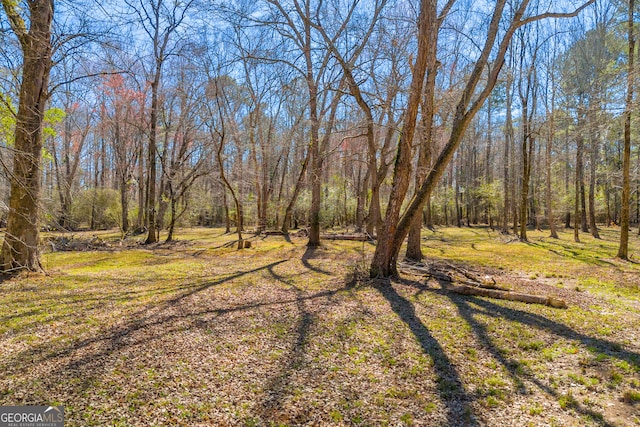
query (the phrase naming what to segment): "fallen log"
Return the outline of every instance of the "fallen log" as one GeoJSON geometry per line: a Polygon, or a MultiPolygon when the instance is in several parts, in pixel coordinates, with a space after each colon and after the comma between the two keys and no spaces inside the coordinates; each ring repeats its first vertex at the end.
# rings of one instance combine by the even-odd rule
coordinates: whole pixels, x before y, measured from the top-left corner
{"type": "MultiPolygon", "coordinates": [[[[545,305],[556,308],[567,308],[567,304],[564,300],[550,296],[543,296],[514,292],[501,287],[494,283],[484,283],[480,281],[470,281],[458,279],[449,274],[433,268],[426,268],[418,265],[401,263],[401,267],[422,273],[437,280],[444,290],[463,295],[479,296],[500,299],[545,305]]],[[[470,276],[465,274],[465,278],[470,276]]]]}
{"type": "Polygon", "coordinates": [[[564,300],[550,296],[548,297],[536,295],[493,289],[482,288],[463,284],[450,284],[446,285],[443,285],[443,289],[459,294],[465,295],[480,296],[515,301],[545,305],[556,308],[567,308],[567,304],[564,300]]]}
{"type": "Polygon", "coordinates": [[[365,234],[339,234],[327,233],[321,235],[321,239],[330,240],[337,240],[358,241],[369,241],[374,239],[370,236],[365,234]]]}
{"type": "Polygon", "coordinates": [[[426,275],[434,278],[439,281],[454,282],[476,287],[506,291],[510,291],[510,289],[506,287],[498,285],[494,279],[488,276],[486,276],[481,280],[467,274],[463,276],[471,280],[467,280],[460,277],[456,277],[452,274],[443,271],[438,269],[421,267],[414,264],[407,264],[401,263],[400,265],[406,269],[414,270],[426,275]]]}

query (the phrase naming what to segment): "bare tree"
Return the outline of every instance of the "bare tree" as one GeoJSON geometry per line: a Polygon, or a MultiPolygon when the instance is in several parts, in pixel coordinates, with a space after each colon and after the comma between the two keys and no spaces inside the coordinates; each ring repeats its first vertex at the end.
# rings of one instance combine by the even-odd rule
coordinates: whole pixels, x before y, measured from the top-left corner
{"type": "Polygon", "coordinates": [[[621,231],[620,242],[617,257],[621,259],[628,259],[629,224],[630,210],[630,162],[631,140],[631,117],[634,92],[634,63],[635,45],[634,22],[635,0],[629,0],[628,7],[628,19],[627,23],[628,31],[627,87],[625,101],[624,126],[623,171],[623,182],[621,216],[621,231]]]}
{"type": "Polygon", "coordinates": [[[82,109],[78,103],[72,101],[71,94],[67,89],[64,95],[64,101],[66,114],[63,123],[63,130],[61,138],[51,138],[50,148],[54,162],[56,178],[60,203],[60,211],[59,226],[64,230],[70,230],[76,227],[71,221],[72,189],[76,179],[84,146],[93,123],[91,106],[82,109]],[[57,147],[60,142],[61,147],[57,147]]]}
{"type": "Polygon", "coordinates": [[[188,207],[188,200],[187,193],[198,179],[210,172],[206,167],[207,160],[212,154],[212,144],[208,144],[201,128],[201,119],[204,108],[201,103],[206,102],[204,95],[203,83],[191,77],[195,70],[185,61],[178,69],[177,87],[174,88],[174,96],[177,100],[176,112],[172,109],[164,114],[177,116],[177,122],[174,129],[168,129],[171,135],[162,152],[163,164],[162,172],[166,190],[166,196],[170,214],[166,242],[173,240],[177,220],[185,213],[188,207]]]}
{"type": "MultiPolygon", "coordinates": [[[[419,147],[417,167],[415,179],[416,190],[428,174],[433,153],[434,148],[433,139],[433,124],[435,112],[435,102],[436,78],[438,63],[436,55],[430,55],[427,60],[426,71],[427,75],[421,103],[421,113],[422,135],[421,142],[419,147]]],[[[421,215],[416,215],[408,234],[406,258],[413,260],[421,260],[423,256],[421,249],[421,238],[422,219],[421,215]]],[[[430,51],[437,51],[438,33],[441,25],[450,9],[456,0],[449,0],[445,5],[443,10],[437,20],[431,20],[430,23],[428,39],[429,44],[426,48],[430,51]]]]}
{"type": "Polygon", "coordinates": [[[538,84],[536,63],[538,51],[540,47],[539,38],[539,28],[531,29],[532,34],[525,28],[519,34],[520,57],[518,90],[522,112],[521,114],[522,132],[521,158],[522,166],[522,176],[519,211],[520,227],[519,237],[521,241],[528,241],[527,235],[529,195],[529,190],[535,143],[535,137],[534,120],[537,108],[538,93],[537,95],[538,84]],[[529,64],[525,63],[525,57],[529,56],[529,64]]]}
{"type": "Polygon", "coordinates": [[[430,0],[422,0],[418,29],[418,52],[405,115],[404,128],[398,148],[391,196],[388,204],[382,236],[378,243],[371,265],[370,273],[372,277],[397,275],[397,260],[401,245],[407,234],[410,225],[421,211],[427,197],[435,187],[458,147],[469,124],[495,86],[511,39],[517,29],[527,24],[547,18],[573,17],[596,0],[590,0],[571,13],[555,13],[547,12],[537,15],[525,16],[530,1],[522,1],[508,20],[507,30],[498,37],[506,1],[500,0],[496,2],[488,28],[484,45],[473,67],[457,105],[448,142],[443,149],[430,172],[413,198],[400,219],[400,212],[408,187],[410,164],[410,148],[420,94],[428,55],[437,55],[427,51],[429,20],[436,19],[435,4],[429,4],[430,0]],[[495,49],[495,58],[483,87],[478,91],[478,85],[495,49]]]}
{"type": "Polygon", "coordinates": [[[552,49],[547,49],[546,78],[546,83],[545,88],[548,95],[544,97],[545,111],[547,118],[547,128],[545,150],[545,203],[546,215],[550,230],[550,237],[558,239],[558,237],[553,210],[552,178],[551,161],[556,128],[556,100],[557,88],[555,74],[554,58],[557,50],[557,41],[554,37],[552,49]]]}
{"type": "Polygon", "coordinates": [[[3,271],[13,271],[23,269],[38,271],[42,269],[38,252],[39,234],[39,209],[41,170],[42,135],[44,115],[49,93],[49,81],[53,53],[51,30],[54,12],[54,0],[35,0],[27,2],[21,7],[16,0],[2,0],[1,2],[12,29],[20,44],[23,62],[18,111],[16,116],[15,145],[8,222],[1,254],[3,271]]]}
{"type": "Polygon", "coordinates": [[[150,86],[151,96],[148,146],[147,151],[147,162],[146,209],[148,224],[148,233],[145,243],[149,244],[157,242],[159,233],[156,215],[157,153],[158,118],[159,106],[159,92],[164,66],[168,58],[177,54],[180,44],[172,40],[178,33],[194,0],[189,0],[185,2],[171,2],[164,0],[125,0],[125,4],[135,15],[144,32],[149,38],[151,44],[152,60],[150,75],[150,86]]]}
{"type": "Polygon", "coordinates": [[[121,210],[121,219],[120,223],[122,232],[126,234],[129,230],[129,194],[135,166],[140,159],[139,152],[142,145],[144,127],[146,123],[145,117],[146,113],[145,102],[146,98],[144,92],[130,87],[126,79],[120,75],[107,76],[102,86],[101,101],[101,114],[102,118],[101,129],[104,138],[109,138],[112,148],[115,177],[120,194],[121,210]]]}

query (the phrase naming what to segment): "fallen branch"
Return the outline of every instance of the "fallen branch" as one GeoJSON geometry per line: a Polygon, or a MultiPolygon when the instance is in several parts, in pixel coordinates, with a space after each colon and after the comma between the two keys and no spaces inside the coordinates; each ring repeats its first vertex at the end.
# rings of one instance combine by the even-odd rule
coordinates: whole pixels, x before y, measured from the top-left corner
{"type": "Polygon", "coordinates": [[[432,267],[427,268],[416,264],[412,264],[400,263],[400,266],[406,269],[416,271],[431,277],[439,281],[454,282],[461,283],[470,286],[491,289],[507,291],[511,289],[498,285],[493,277],[487,276],[481,279],[473,276],[469,273],[458,268],[447,264],[447,269],[455,270],[465,277],[465,278],[455,276],[448,271],[432,267]]]}
{"type": "Polygon", "coordinates": [[[513,292],[497,285],[493,279],[491,284],[487,279],[480,281],[470,274],[456,267],[447,265],[452,270],[464,275],[468,280],[456,278],[448,272],[434,267],[427,267],[417,264],[400,263],[400,266],[405,269],[424,274],[437,280],[444,290],[455,293],[465,295],[479,296],[500,299],[545,305],[557,308],[567,308],[566,302],[561,299],[549,296],[543,296],[513,292]]]}
{"type": "Polygon", "coordinates": [[[449,284],[443,286],[444,289],[458,294],[488,297],[492,298],[546,305],[556,308],[567,308],[567,304],[564,300],[550,296],[548,297],[502,290],[481,288],[462,284],[449,284]]]}
{"type": "Polygon", "coordinates": [[[358,241],[366,241],[375,240],[367,234],[344,234],[326,233],[321,235],[321,239],[330,240],[337,240],[358,241]]]}

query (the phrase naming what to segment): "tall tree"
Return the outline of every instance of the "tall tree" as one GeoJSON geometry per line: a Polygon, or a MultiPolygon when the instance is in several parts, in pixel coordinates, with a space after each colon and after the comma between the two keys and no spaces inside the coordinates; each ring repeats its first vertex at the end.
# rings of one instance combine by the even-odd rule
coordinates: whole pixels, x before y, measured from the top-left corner
{"type": "Polygon", "coordinates": [[[370,272],[372,277],[397,275],[397,260],[400,248],[407,234],[410,225],[421,211],[424,203],[435,187],[443,174],[457,149],[467,128],[495,86],[511,39],[517,29],[527,24],[547,18],[573,17],[596,0],[590,0],[572,12],[566,13],[546,13],[525,17],[529,0],[522,1],[509,19],[506,31],[500,32],[506,0],[498,0],[495,4],[487,30],[485,42],[473,66],[470,75],[458,100],[449,138],[430,172],[409,204],[404,214],[400,218],[400,212],[408,187],[410,167],[410,153],[418,104],[428,56],[437,52],[427,52],[429,20],[436,19],[435,4],[430,0],[422,0],[418,29],[418,52],[412,82],[410,88],[403,130],[398,147],[391,194],[388,205],[383,228],[371,265],[370,272]],[[489,58],[495,50],[495,58],[483,86],[478,91],[478,86],[486,69],[490,63],[489,58]]]}
{"type": "MultiPolygon", "coordinates": [[[[426,78],[421,105],[421,114],[422,136],[418,151],[418,160],[416,168],[415,183],[417,189],[427,175],[429,170],[433,149],[433,124],[435,112],[435,96],[437,67],[438,67],[437,55],[428,55],[426,69],[426,78]]],[[[414,220],[408,235],[406,258],[412,260],[421,260],[423,256],[421,249],[421,238],[422,218],[419,214],[414,220]]],[[[455,0],[450,0],[446,4],[439,18],[430,20],[428,31],[428,43],[427,50],[437,52],[438,34],[440,25],[455,2],[455,0]]]]}
{"type": "MultiPolygon", "coordinates": [[[[420,12],[418,18],[418,50],[415,63],[413,67],[413,74],[409,90],[407,105],[403,118],[403,129],[398,145],[391,192],[382,229],[378,236],[378,242],[372,263],[370,273],[372,277],[396,275],[396,262],[399,250],[394,247],[393,242],[398,225],[400,213],[409,184],[411,173],[411,164],[412,146],[416,124],[416,120],[427,67],[430,62],[429,58],[437,55],[430,38],[434,36],[431,30],[436,24],[437,16],[437,0],[422,0],[420,4],[420,12]]],[[[406,234],[402,236],[403,241],[406,234]]]]}
{"type": "Polygon", "coordinates": [[[54,164],[60,204],[60,217],[58,221],[60,227],[64,230],[74,229],[76,225],[71,222],[72,190],[77,176],[85,142],[92,126],[92,107],[81,110],[78,102],[72,102],[70,90],[66,90],[64,95],[65,115],[63,125],[62,138],[50,138],[51,142],[50,146],[54,164]]]}
{"type": "Polygon", "coordinates": [[[550,237],[558,239],[557,229],[553,212],[552,179],[551,160],[555,136],[556,120],[556,114],[555,109],[557,88],[555,78],[555,74],[554,59],[557,47],[557,41],[554,37],[553,41],[552,52],[548,49],[547,54],[546,83],[545,88],[548,95],[544,97],[545,111],[548,121],[546,137],[545,152],[545,211],[550,230],[550,237]]]}
{"type": "Polygon", "coordinates": [[[634,22],[635,0],[629,0],[627,25],[628,29],[628,52],[627,75],[627,86],[625,102],[624,121],[624,137],[623,160],[623,184],[622,195],[621,218],[620,224],[621,228],[620,242],[617,257],[623,259],[628,259],[629,224],[630,210],[630,162],[631,140],[631,113],[633,101],[634,85],[634,65],[635,45],[634,22]]]}
{"type": "MultiPolygon", "coordinates": [[[[581,224],[584,224],[583,215],[581,214],[581,200],[584,207],[584,191],[583,168],[583,163],[584,141],[582,135],[578,134],[576,137],[576,156],[575,179],[575,193],[574,216],[574,242],[580,242],[579,235],[581,224]]],[[[582,213],[585,213],[583,208],[582,213]]]]}
{"type": "Polygon", "coordinates": [[[54,13],[54,0],[33,0],[26,2],[21,7],[16,0],[0,0],[13,32],[19,41],[22,54],[22,78],[20,86],[18,111],[16,116],[15,147],[8,220],[1,256],[1,270],[12,271],[23,269],[38,271],[42,269],[38,252],[39,234],[39,206],[41,186],[41,159],[43,142],[42,137],[44,115],[49,93],[49,80],[52,63],[53,50],[51,32],[54,13]]]}
{"type": "Polygon", "coordinates": [[[540,46],[538,38],[540,28],[533,29],[535,36],[527,31],[520,31],[520,60],[518,89],[521,107],[522,139],[521,152],[522,176],[519,211],[520,227],[520,241],[528,242],[527,236],[529,191],[535,143],[535,131],[532,127],[537,108],[537,91],[538,87],[536,61],[540,46]],[[525,63],[525,56],[529,57],[529,64],[525,63]]]}
{"type": "Polygon", "coordinates": [[[172,40],[178,32],[186,17],[187,13],[195,0],[183,2],[162,0],[125,0],[125,4],[135,15],[145,34],[150,38],[152,63],[150,73],[150,85],[151,97],[147,155],[147,166],[146,209],[148,224],[148,233],[145,243],[149,244],[157,242],[159,233],[156,215],[157,155],[158,122],[159,106],[159,93],[164,65],[169,57],[178,53],[179,44],[172,40]]]}
{"type": "MultiPolygon", "coordinates": [[[[337,37],[330,37],[321,22],[314,23],[314,28],[319,32],[327,46],[328,50],[335,56],[342,69],[344,79],[351,95],[355,100],[365,117],[365,122],[368,157],[368,175],[371,181],[372,197],[372,204],[379,204],[378,158],[378,150],[375,139],[375,125],[372,108],[354,74],[354,69],[357,62],[374,30],[381,12],[387,0],[381,0],[374,3],[374,10],[370,20],[363,28],[364,32],[358,37],[355,45],[348,44],[342,48],[350,55],[346,56],[336,44],[337,37]]],[[[373,223],[377,222],[379,214],[379,205],[377,210],[373,209],[375,218],[371,218],[373,223]]],[[[354,9],[358,2],[353,2],[351,6],[354,9]]]]}
{"type": "Polygon", "coordinates": [[[320,246],[320,228],[321,192],[324,158],[320,135],[324,113],[329,115],[333,108],[322,103],[328,101],[331,87],[339,93],[341,84],[337,82],[338,78],[333,72],[333,56],[330,49],[319,48],[316,28],[318,23],[331,21],[333,28],[331,38],[334,43],[351,31],[350,24],[357,6],[362,6],[357,0],[346,4],[317,2],[310,0],[266,0],[271,13],[266,16],[262,13],[249,13],[251,21],[274,28],[273,37],[279,37],[282,44],[279,49],[270,49],[264,54],[266,61],[286,63],[304,78],[308,95],[309,153],[311,192],[311,204],[309,212],[309,238],[307,244],[310,248],[320,246]],[[289,58],[282,52],[296,52],[289,58]],[[276,50],[279,54],[274,57],[276,50]]]}

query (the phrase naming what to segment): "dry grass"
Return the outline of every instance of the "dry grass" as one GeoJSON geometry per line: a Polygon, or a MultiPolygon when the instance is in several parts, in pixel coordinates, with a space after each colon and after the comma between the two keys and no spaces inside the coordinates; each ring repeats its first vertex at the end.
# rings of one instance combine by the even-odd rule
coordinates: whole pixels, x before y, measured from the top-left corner
{"type": "MultiPolygon", "coordinates": [[[[131,242],[119,246],[116,233],[100,235],[107,247],[97,251],[48,253],[44,260],[49,276],[25,275],[3,282],[0,292],[0,405],[63,403],[69,426],[102,425],[429,425],[447,426],[480,425],[637,425],[640,421],[637,397],[640,386],[640,361],[638,265],[614,261],[615,230],[604,230],[604,241],[573,245],[567,236],[554,243],[533,232],[533,244],[505,243],[501,236],[482,229],[446,229],[428,237],[424,247],[429,256],[446,258],[490,274],[517,289],[550,293],[566,298],[572,304],[568,310],[447,294],[436,284],[415,276],[392,282],[364,280],[357,273],[365,269],[373,246],[357,242],[331,242],[316,251],[306,250],[303,239],[286,240],[275,236],[255,240],[253,249],[238,251],[224,245],[235,238],[207,228],[184,231],[176,244],[140,247],[131,242]]],[[[639,254],[637,238],[631,251],[639,254]]],[[[88,239],[92,236],[77,234],[75,239],[88,239]]]]}

